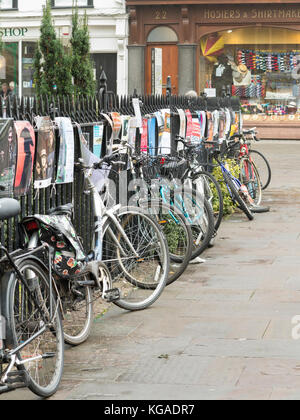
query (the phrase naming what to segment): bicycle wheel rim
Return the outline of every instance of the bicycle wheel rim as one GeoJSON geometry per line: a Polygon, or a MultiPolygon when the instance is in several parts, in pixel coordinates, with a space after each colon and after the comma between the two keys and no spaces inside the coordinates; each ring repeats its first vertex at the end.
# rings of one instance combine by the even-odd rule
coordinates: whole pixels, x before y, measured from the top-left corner
{"type": "MultiPolygon", "coordinates": [[[[63,331],[60,313],[56,300],[52,294],[52,298],[53,307],[56,312],[53,322],[52,328],[41,335],[18,353],[19,358],[23,360],[49,353],[55,353],[55,356],[47,359],[41,359],[17,366],[19,370],[25,370],[28,381],[28,386],[31,391],[40,396],[45,397],[49,397],[55,393],[59,385],[63,371],[64,347],[63,331]]],[[[18,266],[21,273],[26,271],[35,274],[35,278],[31,281],[30,288],[43,310],[43,316],[41,315],[28,295],[28,292],[21,281],[15,277],[9,288],[9,321],[15,347],[19,345],[40,329],[41,322],[45,321],[41,317],[49,318],[50,292],[48,281],[47,274],[40,266],[31,261],[25,261],[18,266]]]]}
{"type": "Polygon", "coordinates": [[[209,173],[205,171],[201,171],[192,179],[193,183],[197,182],[197,178],[204,178],[204,183],[203,188],[205,196],[208,202],[211,206],[213,211],[215,224],[214,223],[215,232],[217,232],[221,224],[223,216],[223,195],[219,184],[215,177],[209,173]]]}
{"type": "Polygon", "coordinates": [[[170,266],[167,284],[168,285],[174,282],[183,274],[189,263],[192,255],[192,232],[190,226],[187,224],[185,216],[172,206],[167,206],[160,200],[150,200],[148,203],[143,205],[143,208],[147,208],[149,213],[156,219],[160,226],[168,244],[170,259],[170,266]]]}
{"type": "Polygon", "coordinates": [[[149,216],[139,209],[131,208],[127,208],[119,211],[119,221],[127,236],[130,242],[138,252],[136,257],[120,233],[117,227],[109,221],[103,229],[103,261],[107,266],[112,276],[113,286],[119,288],[121,295],[121,299],[113,303],[123,308],[130,310],[138,310],[143,309],[153,304],[155,300],[159,297],[165,287],[169,270],[169,263],[168,248],[164,237],[158,224],[149,216]],[[119,246],[126,252],[122,255],[119,246]],[[118,244],[113,239],[112,233],[114,234],[118,244]]]}
{"type": "Polygon", "coordinates": [[[251,197],[255,205],[259,206],[261,202],[262,198],[262,192],[261,183],[258,171],[254,163],[248,158],[243,158],[240,162],[240,177],[241,183],[246,186],[251,197]]]}
{"type": "Polygon", "coordinates": [[[271,181],[272,174],[271,173],[271,168],[269,163],[265,156],[260,152],[256,150],[252,149],[248,151],[250,155],[253,160],[258,171],[261,183],[262,190],[266,190],[269,185],[271,181]]]}
{"type": "Polygon", "coordinates": [[[57,285],[62,303],[63,310],[64,314],[63,321],[64,339],[66,343],[75,346],[83,343],[88,338],[91,328],[93,320],[93,301],[91,287],[84,287],[78,288],[73,281],[69,281],[62,279],[57,282],[57,285]],[[79,294],[74,294],[76,290],[79,294]]]}

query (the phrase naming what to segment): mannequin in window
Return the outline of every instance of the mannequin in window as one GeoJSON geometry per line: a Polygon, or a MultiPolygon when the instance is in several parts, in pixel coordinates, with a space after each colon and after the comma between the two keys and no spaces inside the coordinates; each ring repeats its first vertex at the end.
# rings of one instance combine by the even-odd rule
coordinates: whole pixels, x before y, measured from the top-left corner
{"type": "Polygon", "coordinates": [[[216,92],[217,96],[222,96],[222,92],[230,85],[230,89],[233,83],[232,68],[230,64],[229,59],[223,54],[218,57],[218,61],[214,66],[212,76],[212,88],[216,88],[216,92]]]}

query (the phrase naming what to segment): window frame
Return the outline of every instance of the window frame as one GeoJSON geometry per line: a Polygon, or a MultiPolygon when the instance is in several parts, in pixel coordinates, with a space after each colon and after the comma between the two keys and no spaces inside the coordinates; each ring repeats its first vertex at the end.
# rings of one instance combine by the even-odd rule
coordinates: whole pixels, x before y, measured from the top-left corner
{"type": "MultiPolygon", "coordinates": [[[[55,6],[55,0],[51,0],[51,8],[54,9],[71,9],[73,8],[72,4],[71,6],[55,6]]],[[[87,0],[87,5],[85,6],[77,6],[77,7],[82,9],[83,8],[94,8],[94,0],[87,0]]]]}
{"type": "Polygon", "coordinates": [[[1,8],[0,6],[0,10],[3,11],[18,10],[18,0],[12,0],[12,7],[10,8],[1,8]]]}

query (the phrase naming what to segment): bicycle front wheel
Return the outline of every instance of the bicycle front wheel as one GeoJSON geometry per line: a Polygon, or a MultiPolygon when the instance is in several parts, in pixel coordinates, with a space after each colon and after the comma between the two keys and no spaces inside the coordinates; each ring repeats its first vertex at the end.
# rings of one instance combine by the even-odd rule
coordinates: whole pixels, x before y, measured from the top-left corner
{"type": "Polygon", "coordinates": [[[28,288],[24,284],[16,275],[12,276],[6,286],[4,312],[7,322],[7,339],[12,348],[16,348],[30,339],[33,340],[17,353],[21,364],[17,365],[18,370],[24,371],[28,382],[28,388],[37,395],[46,398],[54,394],[57,390],[62,376],[64,359],[64,343],[63,328],[58,303],[54,293],[50,294],[49,279],[49,274],[43,266],[34,261],[28,260],[17,263],[18,268],[26,280],[28,288]],[[37,335],[43,327],[47,327],[42,334],[37,335]],[[51,306],[54,311],[51,315],[51,306]]]}
{"type": "Polygon", "coordinates": [[[121,298],[113,303],[127,310],[139,310],[147,308],[157,300],[163,291],[169,274],[169,263],[168,246],[160,227],[156,221],[140,209],[132,207],[127,207],[119,210],[117,224],[113,219],[109,219],[105,224],[103,228],[103,263],[105,263],[111,274],[114,287],[119,289],[121,293],[121,298]]]}
{"type": "Polygon", "coordinates": [[[168,244],[170,259],[170,268],[167,283],[168,285],[174,282],[183,274],[189,263],[192,255],[193,238],[191,229],[186,220],[185,216],[177,209],[172,206],[168,206],[161,201],[163,200],[149,200],[151,201],[139,204],[144,208],[155,218],[161,227],[168,244]]]}

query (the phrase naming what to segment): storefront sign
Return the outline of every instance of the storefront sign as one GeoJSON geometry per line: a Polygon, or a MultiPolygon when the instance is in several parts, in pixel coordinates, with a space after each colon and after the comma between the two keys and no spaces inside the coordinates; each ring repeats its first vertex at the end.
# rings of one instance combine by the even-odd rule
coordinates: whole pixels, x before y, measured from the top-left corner
{"type": "Polygon", "coordinates": [[[202,14],[201,20],[206,21],[220,21],[224,22],[229,21],[231,22],[239,20],[255,21],[268,21],[272,22],[277,21],[282,22],[282,20],[289,21],[300,20],[300,7],[294,6],[296,7],[291,6],[286,8],[270,8],[266,7],[256,8],[246,8],[242,7],[240,8],[226,8],[222,9],[218,8],[209,8],[203,9],[202,14]]]}
{"type": "Polygon", "coordinates": [[[14,28],[1,28],[0,31],[0,37],[24,37],[27,32],[28,32],[28,28],[24,27],[16,27],[14,28]]]}

